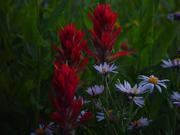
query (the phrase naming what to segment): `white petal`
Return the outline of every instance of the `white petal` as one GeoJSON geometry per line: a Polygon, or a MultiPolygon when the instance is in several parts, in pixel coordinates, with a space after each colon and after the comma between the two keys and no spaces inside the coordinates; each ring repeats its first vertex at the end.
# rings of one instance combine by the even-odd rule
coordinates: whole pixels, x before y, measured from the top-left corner
{"type": "Polygon", "coordinates": [[[137,106],[138,105],[139,107],[143,107],[144,103],[144,101],[143,97],[134,97],[133,100],[137,106]]]}
{"type": "Polygon", "coordinates": [[[147,80],[150,78],[148,77],[143,75],[139,75],[138,78],[138,79],[147,80]]]}
{"type": "Polygon", "coordinates": [[[151,121],[152,120],[148,120],[147,118],[140,117],[142,118],[139,120],[141,128],[143,126],[148,126],[151,121]]]}
{"type": "Polygon", "coordinates": [[[148,84],[141,86],[140,87],[140,88],[143,94],[144,93],[149,91],[147,90],[151,90],[151,92],[154,88],[154,84],[148,83],[148,84]]]}
{"type": "Polygon", "coordinates": [[[180,102],[180,94],[177,92],[173,92],[172,96],[171,94],[171,99],[175,100],[179,100],[180,102]]]}
{"type": "Polygon", "coordinates": [[[146,81],[142,81],[138,84],[142,86],[143,85],[148,84],[148,82],[146,81]]]}
{"type": "Polygon", "coordinates": [[[162,92],[161,87],[159,85],[155,85],[160,93],[162,92]]]}
{"type": "Polygon", "coordinates": [[[173,102],[173,104],[178,105],[180,105],[180,102],[173,102]]]}
{"type": "Polygon", "coordinates": [[[160,80],[157,82],[165,82],[170,80],[167,79],[163,79],[165,80],[160,80]]]}
{"type": "Polygon", "coordinates": [[[163,83],[159,83],[157,84],[167,89],[166,85],[163,83]]]}
{"type": "Polygon", "coordinates": [[[105,114],[102,112],[98,112],[96,116],[97,120],[97,121],[101,121],[105,119],[105,114]]]}

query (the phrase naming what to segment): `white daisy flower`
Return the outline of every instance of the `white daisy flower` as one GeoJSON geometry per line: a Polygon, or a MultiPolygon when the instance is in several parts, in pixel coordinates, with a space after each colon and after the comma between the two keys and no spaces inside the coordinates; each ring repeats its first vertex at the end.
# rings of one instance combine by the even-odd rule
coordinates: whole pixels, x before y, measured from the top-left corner
{"type": "Polygon", "coordinates": [[[149,76],[149,77],[142,75],[141,74],[138,78],[142,80],[140,83],[141,86],[146,86],[144,87],[148,86],[148,87],[152,89],[150,90],[153,90],[155,86],[161,94],[162,91],[161,87],[163,87],[167,89],[167,87],[165,83],[165,82],[170,81],[166,79],[162,80],[158,80],[160,79],[158,78],[153,75],[149,76]]]}
{"type": "Polygon", "coordinates": [[[119,83],[115,85],[117,89],[118,87],[118,90],[124,92],[128,94],[134,94],[132,95],[142,94],[148,91],[147,90],[147,89],[151,89],[151,85],[141,86],[140,84],[139,88],[137,84],[134,85],[134,87],[131,86],[129,82],[125,80],[124,83],[125,84],[119,83]]]}
{"type": "Polygon", "coordinates": [[[150,125],[149,124],[152,120],[147,119],[147,118],[142,117],[138,120],[136,120],[132,122],[131,123],[128,128],[128,129],[132,130],[130,129],[143,127],[150,125]]]}
{"type": "Polygon", "coordinates": [[[151,89],[151,86],[149,85],[143,86],[139,86],[136,84],[132,87],[129,82],[125,81],[124,80],[124,84],[120,83],[119,83],[115,85],[118,91],[121,91],[130,95],[129,98],[130,99],[137,105],[140,107],[142,107],[144,104],[144,100],[142,96],[137,96],[135,95],[145,94],[143,93],[147,92],[148,89],[151,89]]]}
{"type": "Polygon", "coordinates": [[[53,135],[53,131],[55,128],[56,127],[54,122],[50,122],[46,128],[45,127],[45,131],[46,135],[53,135]]]}
{"type": "Polygon", "coordinates": [[[173,95],[172,93],[171,98],[173,102],[173,104],[175,104],[179,106],[180,106],[180,93],[176,92],[173,92],[173,95]]]}
{"type": "Polygon", "coordinates": [[[115,121],[116,119],[112,112],[112,109],[106,110],[104,109],[105,112],[97,112],[97,113],[96,117],[97,121],[101,121],[106,119],[106,118],[110,120],[111,121],[115,121]]]}
{"type": "MultiPolygon", "coordinates": [[[[40,123],[39,126],[40,127],[36,130],[39,131],[40,131],[47,135],[53,135],[53,131],[56,127],[55,123],[53,122],[51,122],[47,125],[43,123],[40,123]]],[[[31,132],[30,135],[39,135],[39,133],[35,132],[31,132]]]]}
{"type": "Polygon", "coordinates": [[[163,64],[161,66],[165,68],[179,67],[180,67],[180,58],[175,58],[177,59],[169,60],[171,59],[166,60],[162,60],[163,64]]]}
{"type": "Polygon", "coordinates": [[[87,93],[92,96],[98,95],[102,93],[104,90],[104,86],[102,85],[99,86],[97,85],[90,87],[87,89],[87,93]]]}
{"type": "Polygon", "coordinates": [[[96,118],[98,122],[104,120],[105,118],[105,114],[102,112],[97,112],[96,118]]]}
{"type": "Polygon", "coordinates": [[[94,67],[99,73],[104,74],[109,73],[107,72],[117,73],[119,72],[115,71],[117,68],[117,66],[113,65],[115,64],[110,65],[105,62],[102,64],[98,65],[94,65],[94,67]]]}

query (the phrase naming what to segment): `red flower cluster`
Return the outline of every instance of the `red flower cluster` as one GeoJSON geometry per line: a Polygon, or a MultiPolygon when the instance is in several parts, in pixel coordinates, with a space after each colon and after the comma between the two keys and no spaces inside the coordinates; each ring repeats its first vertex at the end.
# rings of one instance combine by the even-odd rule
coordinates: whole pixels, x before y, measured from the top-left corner
{"type": "Polygon", "coordinates": [[[115,53],[115,54],[112,53],[113,47],[117,38],[121,30],[120,26],[116,27],[117,14],[111,11],[110,5],[106,4],[100,4],[95,7],[94,13],[89,15],[93,23],[93,29],[91,32],[93,36],[92,41],[93,39],[94,46],[96,50],[96,53],[88,49],[86,40],[83,40],[84,34],[82,31],[76,29],[73,24],[68,25],[63,28],[59,30],[58,34],[61,44],[61,49],[53,45],[53,48],[58,52],[57,59],[54,64],[55,69],[54,74],[53,81],[52,79],[53,91],[49,95],[52,103],[57,112],[52,113],[52,117],[60,126],[60,130],[62,135],[69,135],[70,131],[76,127],[81,123],[89,119],[93,115],[89,112],[81,113],[81,110],[83,106],[83,98],[76,98],[75,94],[79,80],[76,72],[81,70],[86,65],[88,61],[88,57],[82,58],[82,51],[84,51],[88,54],[92,56],[99,62],[110,62],[115,59],[121,56],[130,54],[130,53],[125,45],[123,45],[124,51],[115,53]]]}
{"type": "Polygon", "coordinates": [[[57,111],[52,114],[52,118],[60,125],[62,135],[68,135],[71,130],[78,126],[78,124],[83,122],[87,120],[91,117],[92,114],[89,112],[87,112],[80,116],[80,114],[83,104],[83,99],[81,98],[75,98],[75,93],[78,83],[79,80],[77,74],[76,76],[76,72],[75,68],[72,68],[64,64],[59,68],[55,68],[54,79],[53,77],[52,84],[54,89],[54,93],[50,93],[49,95],[52,103],[54,107],[56,110],[57,111]]]}
{"type": "Polygon", "coordinates": [[[127,55],[131,53],[128,51],[116,52],[118,53],[112,54],[112,50],[116,40],[121,31],[121,27],[116,28],[117,13],[111,11],[110,6],[109,4],[98,4],[95,9],[93,13],[94,14],[89,14],[91,21],[92,19],[93,25],[93,30],[91,30],[93,43],[97,53],[96,54],[86,48],[86,52],[93,57],[99,62],[101,63],[104,62],[109,62],[114,60],[121,56],[127,55]]]}
{"type": "Polygon", "coordinates": [[[78,30],[76,30],[75,26],[73,24],[69,24],[71,25],[68,25],[58,31],[58,35],[61,42],[61,45],[62,49],[57,48],[55,45],[52,45],[53,48],[57,51],[58,51],[57,60],[55,63],[55,66],[59,67],[60,66],[64,63],[66,63],[72,67],[75,67],[79,69],[77,70],[80,70],[86,65],[88,61],[88,57],[82,58],[82,50],[86,45],[87,44],[86,40],[83,40],[84,34],[82,31],[78,30]]]}

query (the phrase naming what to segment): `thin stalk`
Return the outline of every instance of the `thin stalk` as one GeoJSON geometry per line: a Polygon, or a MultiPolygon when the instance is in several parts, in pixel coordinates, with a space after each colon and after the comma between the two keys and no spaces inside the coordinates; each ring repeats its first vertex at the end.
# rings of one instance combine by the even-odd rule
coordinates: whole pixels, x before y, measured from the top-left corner
{"type": "Polygon", "coordinates": [[[108,76],[106,76],[105,79],[106,88],[110,97],[112,98],[111,92],[108,84],[108,76]]]}
{"type": "MultiPolygon", "coordinates": [[[[154,19],[155,12],[154,3],[153,6],[152,9],[153,7],[152,12],[152,18],[151,31],[151,41],[152,39],[150,46],[151,44],[150,48],[151,46],[150,53],[151,57],[149,57],[149,63],[151,68],[153,65],[153,58],[152,60],[153,56],[153,52],[154,38],[154,25],[153,27],[154,19]]],[[[152,73],[152,68],[151,71],[152,73]]]]}

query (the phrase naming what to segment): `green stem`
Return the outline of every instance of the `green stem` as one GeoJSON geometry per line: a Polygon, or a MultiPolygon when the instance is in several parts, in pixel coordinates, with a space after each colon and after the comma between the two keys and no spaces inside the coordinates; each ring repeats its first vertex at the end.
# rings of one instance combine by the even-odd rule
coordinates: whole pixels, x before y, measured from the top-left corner
{"type": "Polygon", "coordinates": [[[108,93],[110,97],[112,97],[111,92],[109,88],[108,81],[108,76],[105,77],[105,82],[108,93]]]}

